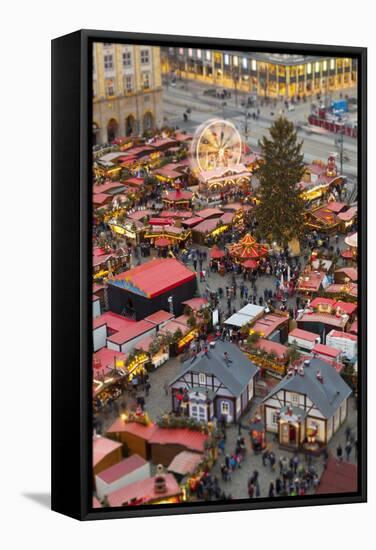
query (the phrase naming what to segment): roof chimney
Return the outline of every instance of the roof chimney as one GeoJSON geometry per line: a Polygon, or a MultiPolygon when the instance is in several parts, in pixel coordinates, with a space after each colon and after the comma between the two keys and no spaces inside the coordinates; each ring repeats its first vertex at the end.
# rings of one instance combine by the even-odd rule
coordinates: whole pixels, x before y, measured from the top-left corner
{"type": "Polygon", "coordinates": [[[167,489],[166,486],[166,480],[163,471],[163,467],[160,463],[157,467],[157,474],[154,481],[154,489],[155,493],[165,493],[167,489]]]}

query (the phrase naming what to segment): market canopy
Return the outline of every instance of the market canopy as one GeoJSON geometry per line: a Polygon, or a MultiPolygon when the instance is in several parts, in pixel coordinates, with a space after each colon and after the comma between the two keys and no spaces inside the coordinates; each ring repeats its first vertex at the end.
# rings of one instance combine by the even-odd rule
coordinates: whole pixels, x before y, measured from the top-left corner
{"type": "Polygon", "coordinates": [[[229,250],[231,255],[232,256],[240,260],[257,259],[262,257],[268,254],[268,249],[267,247],[256,242],[256,241],[252,235],[248,233],[237,243],[230,246],[229,250]]]}
{"type": "Polygon", "coordinates": [[[249,259],[242,263],[243,267],[244,267],[248,269],[256,269],[258,265],[257,261],[252,259],[249,259]]]}
{"type": "Polygon", "coordinates": [[[172,242],[170,239],[164,237],[160,237],[155,240],[155,246],[160,247],[166,247],[171,246],[172,242]]]}
{"type": "Polygon", "coordinates": [[[211,250],[210,251],[210,257],[213,259],[220,259],[224,257],[225,256],[225,252],[217,247],[218,246],[213,246],[211,250]]]}

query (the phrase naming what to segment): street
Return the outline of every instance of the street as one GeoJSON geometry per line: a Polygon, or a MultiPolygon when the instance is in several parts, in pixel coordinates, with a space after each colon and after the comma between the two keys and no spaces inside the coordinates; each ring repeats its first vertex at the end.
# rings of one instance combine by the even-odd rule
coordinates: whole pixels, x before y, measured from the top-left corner
{"type": "MultiPolygon", "coordinates": [[[[306,123],[310,110],[311,103],[309,99],[305,102],[295,105],[293,111],[286,110],[283,103],[279,102],[275,108],[272,100],[268,106],[260,106],[260,117],[256,120],[251,117],[246,118],[246,113],[253,110],[249,108],[241,107],[242,97],[248,97],[240,93],[236,103],[234,90],[230,99],[223,100],[204,96],[203,91],[208,88],[208,84],[183,80],[177,82],[175,87],[165,85],[163,89],[164,117],[167,124],[176,126],[189,132],[194,133],[198,126],[208,119],[208,115],[213,118],[224,118],[230,120],[238,127],[243,135],[247,129],[246,141],[254,151],[259,151],[258,141],[265,135],[273,120],[283,111],[284,116],[294,123],[302,122],[306,123]],[[187,121],[184,121],[183,115],[187,109],[192,109],[187,121]]],[[[299,138],[304,140],[302,150],[304,154],[304,160],[308,163],[317,159],[326,160],[330,152],[340,152],[335,143],[338,136],[329,133],[325,135],[308,134],[303,130],[298,130],[299,138]]],[[[354,138],[344,137],[344,155],[346,159],[343,165],[343,172],[345,176],[355,177],[357,173],[357,144],[354,138]]],[[[354,95],[354,91],[348,91],[354,95]]]]}

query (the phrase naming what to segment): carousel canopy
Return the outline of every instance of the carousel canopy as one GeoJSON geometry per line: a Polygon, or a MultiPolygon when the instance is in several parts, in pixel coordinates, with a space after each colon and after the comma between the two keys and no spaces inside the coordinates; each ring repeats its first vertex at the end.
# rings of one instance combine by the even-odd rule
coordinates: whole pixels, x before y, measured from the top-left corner
{"type": "Polygon", "coordinates": [[[210,252],[210,257],[213,259],[220,259],[224,257],[225,256],[225,252],[224,251],[219,249],[217,246],[213,246],[210,252]]]}
{"type": "Polygon", "coordinates": [[[247,233],[239,242],[235,244],[230,247],[230,252],[231,256],[235,257],[241,260],[251,259],[255,259],[260,258],[268,254],[268,248],[256,242],[253,236],[247,233]]]}
{"type": "Polygon", "coordinates": [[[156,239],[155,244],[155,246],[160,247],[166,247],[171,245],[172,243],[173,242],[169,239],[164,237],[159,237],[161,238],[156,239]]]}
{"type": "Polygon", "coordinates": [[[243,267],[244,267],[248,269],[256,269],[258,265],[257,261],[252,259],[249,259],[242,263],[243,267]]]}

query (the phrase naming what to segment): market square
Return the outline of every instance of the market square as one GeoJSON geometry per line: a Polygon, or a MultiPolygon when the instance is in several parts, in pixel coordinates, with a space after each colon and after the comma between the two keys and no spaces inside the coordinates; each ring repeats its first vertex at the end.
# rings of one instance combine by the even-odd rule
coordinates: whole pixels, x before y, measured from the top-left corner
{"type": "Polygon", "coordinates": [[[352,59],[335,59],[136,46],[94,44],[93,114],[93,503],[98,507],[282,497],[355,492],[357,488],[357,381],[359,369],[357,358],[357,126],[356,65],[352,59]]]}

